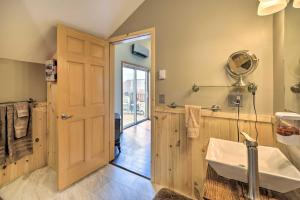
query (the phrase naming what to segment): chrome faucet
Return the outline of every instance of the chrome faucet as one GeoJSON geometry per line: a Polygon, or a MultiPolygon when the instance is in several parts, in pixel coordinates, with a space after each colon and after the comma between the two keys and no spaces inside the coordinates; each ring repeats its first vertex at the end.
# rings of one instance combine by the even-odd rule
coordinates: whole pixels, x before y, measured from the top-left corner
{"type": "Polygon", "coordinates": [[[248,190],[247,197],[245,197],[249,200],[258,200],[260,199],[259,188],[259,181],[258,162],[258,152],[257,148],[258,144],[256,140],[250,137],[247,133],[243,132],[239,132],[245,137],[245,143],[247,147],[248,167],[247,175],[248,183],[248,190]]]}

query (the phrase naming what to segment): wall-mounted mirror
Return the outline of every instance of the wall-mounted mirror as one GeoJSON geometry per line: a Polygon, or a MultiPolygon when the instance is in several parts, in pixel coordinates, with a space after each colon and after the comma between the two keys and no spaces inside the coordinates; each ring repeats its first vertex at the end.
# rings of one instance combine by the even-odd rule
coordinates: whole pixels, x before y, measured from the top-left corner
{"type": "Polygon", "coordinates": [[[229,75],[236,80],[238,80],[232,85],[235,86],[240,87],[247,86],[247,84],[244,80],[244,78],[250,74],[256,69],[258,64],[258,60],[255,54],[250,54],[248,50],[244,50],[233,53],[229,56],[227,65],[226,66],[226,70],[229,75]]]}
{"type": "MultiPolygon", "coordinates": [[[[300,75],[300,28],[299,24],[300,20],[300,10],[292,6],[291,0],[286,9],[283,11],[274,15],[274,53],[274,70],[273,68],[274,76],[274,112],[287,111],[300,113],[300,93],[298,93],[299,89],[300,75]]],[[[288,156],[295,166],[300,170],[300,147],[287,145],[286,147],[288,156]]]]}
{"type": "Polygon", "coordinates": [[[285,11],[285,16],[284,23],[285,21],[284,29],[285,27],[284,34],[284,71],[285,77],[284,75],[285,89],[285,109],[291,111],[300,113],[300,25],[299,27],[300,19],[300,13],[299,9],[294,8],[290,2],[285,11]]]}

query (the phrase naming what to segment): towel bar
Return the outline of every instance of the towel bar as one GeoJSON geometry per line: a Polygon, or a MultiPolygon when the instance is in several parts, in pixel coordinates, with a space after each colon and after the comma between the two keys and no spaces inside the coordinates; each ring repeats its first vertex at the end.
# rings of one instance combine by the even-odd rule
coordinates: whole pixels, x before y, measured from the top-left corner
{"type": "MultiPolygon", "coordinates": [[[[210,107],[203,107],[200,109],[208,110],[212,110],[210,111],[216,112],[221,111],[221,106],[217,105],[213,105],[210,107]]],[[[171,108],[184,107],[183,105],[178,105],[174,102],[170,103],[172,104],[166,105],[171,108]]]]}
{"type": "MultiPolygon", "coordinates": [[[[1,102],[0,101],[0,105],[12,104],[16,103],[25,102],[32,103],[36,103],[37,101],[31,98],[27,99],[29,100],[15,101],[1,102]]],[[[34,108],[35,106],[37,104],[34,104],[34,108]]]]}

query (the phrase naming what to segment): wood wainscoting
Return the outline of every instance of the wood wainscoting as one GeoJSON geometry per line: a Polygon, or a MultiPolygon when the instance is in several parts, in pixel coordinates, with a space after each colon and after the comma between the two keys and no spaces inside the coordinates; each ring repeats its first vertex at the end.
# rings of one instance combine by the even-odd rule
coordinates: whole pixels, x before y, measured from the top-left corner
{"type": "MultiPolygon", "coordinates": [[[[177,191],[200,199],[202,195],[203,183],[206,176],[207,162],[205,161],[206,151],[210,137],[236,141],[238,140],[237,133],[237,113],[214,112],[207,110],[202,111],[200,136],[195,139],[188,138],[186,133],[184,108],[178,108],[156,107],[154,117],[155,119],[154,124],[155,128],[153,141],[154,141],[152,152],[153,156],[154,172],[152,175],[154,183],[161,184],[177,191]]],[[[259,132],[258,140],[260,145],[273,146],[279,146],[273,135],[273,125],[272,120],[273,116],[269,115],[258,115],[257,128],[259,132]]],[[[240,114],[240,129],[248,133],[255,138],[255,115],[240,114]]],[[[239,140],[244,141],[242,135],[239,140]]]]}
{"type": "Polygon", "coordinates": [[[32,123],[33,145],[33,154],[24,157],[18,161],[0,169],[0,187],[11,182],[17,178],[28,173],[47,165],[47,114],[46,103],[38,103],[34,109],[33,108],[32,123]]]}
{"type": "Polygon", "coordinates": [[[47,134],[48,132],[47,137],[48,155],[47,160],[48,166],[57,171],[57,139],[57,114],[56,97],[57,85],[56,83],[48,82],[47,85],[47,134]]]}

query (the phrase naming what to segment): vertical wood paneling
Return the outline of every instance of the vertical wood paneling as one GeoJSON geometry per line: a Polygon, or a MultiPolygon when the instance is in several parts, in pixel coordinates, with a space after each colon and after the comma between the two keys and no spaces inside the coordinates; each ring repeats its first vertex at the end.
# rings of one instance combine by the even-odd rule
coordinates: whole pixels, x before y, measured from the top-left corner
{"type": "Polygon", "coordinates": [[[47,141],[46,136],[47,122],[46,105],[47,104],[43,103],[38,105],[33,109],[32,120],[32,126],[33,142],[34,140],[33,147],[33,154],[24,157],[18,161],[7,166],[5,169],[1,168],[0,171],[0,186],[7,184],[11,182],[17,178],[23,175],[33,171],[46,165],[47,163],[47,141]]]}
{"type": "Polygon", "coordinates": [[[170,133],[170,125],[171,125],[170,121],[171,115],[163,113],[162,114],[158,113],[156,116],[156,124],[155,122],[156,128],[156,142],[155,151],[154,151],[156,156],[155,161],[155,182],[162,185],[170,185],[170,173],[169,160],[170,156],[169,152],[170,141],[169,137],[170,133]]]}
{"type": "Polygon", "coordinates": [[[57,115],[56,98],[56,94],[57,84],[55,83],[49,83],[51,82],[47,83],[47,151],[48,155],[47,160],[48,165],[55,170],[57,170],[57,119],[57,115]]]}
{"type": "Polygon", "coordinates": [[[174,188],[175,182],[175,180],[178,175],[179,170],[175,170],[180,167],[178,166],[177,165],[178,160],[179,162],[180,156],[177,151],[176,146],[177,141],[179,140],[178,136],[179,124],[179,114],[175,114],[173,113],[171,114],[170,123],[171,125],[169,135],[169,144],[167,152],[168,152],[168,163],[169,167],[170,187],[173,188],[174,188]]]}
{"type": "Polygon", "coordinates": [[[192,166],[188,164],[191,163],[191,150],[190,146],[189,141],[186,136],[185,126],[184,115],[182,114],[175,114],[176,116],[176,125],[172,125],[177,128],[174,130],[176,134],[176,139],[174,142],[175,149],[174,150],[176,155],[174,159],[175,163],[174,164],[173,170],[174,174],[174,186],[173,188],[181,191],[185,193],[191,193],[192,180],[188,178],[192,176],[192,166]]]}

